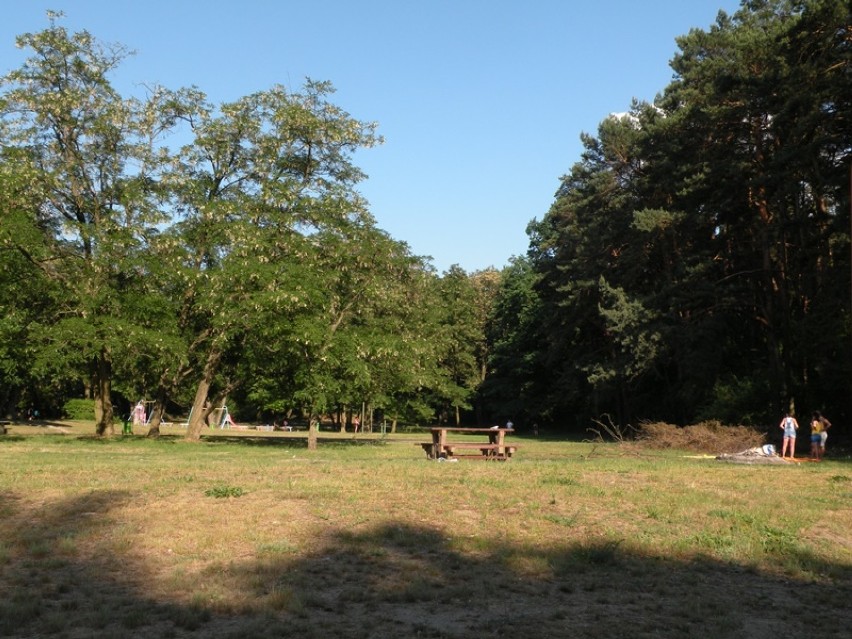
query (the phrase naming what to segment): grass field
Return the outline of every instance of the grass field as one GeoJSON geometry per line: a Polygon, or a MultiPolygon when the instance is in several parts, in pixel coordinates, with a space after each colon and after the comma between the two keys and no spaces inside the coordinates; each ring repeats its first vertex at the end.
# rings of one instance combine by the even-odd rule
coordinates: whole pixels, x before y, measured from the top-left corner
{"type": "Polygon", "coordinates": [[[417,443],[429,438],[414,434],[377,437],[323,434],[317,451],[307,451],[304,433],[216,433],[197,444],[185,443],[176,429],[155,441],[140,436],[95,440],[90,424],[66,424],[64,429],[17,426],[0,439],[0,637],[439,637],[697,637],[849,637],[852,614],[852,459],[835,457],[816,464],[741,465],[630,446],[510,438],[521,446],[512,461],[441,463],[427,460],[417,443]]]}

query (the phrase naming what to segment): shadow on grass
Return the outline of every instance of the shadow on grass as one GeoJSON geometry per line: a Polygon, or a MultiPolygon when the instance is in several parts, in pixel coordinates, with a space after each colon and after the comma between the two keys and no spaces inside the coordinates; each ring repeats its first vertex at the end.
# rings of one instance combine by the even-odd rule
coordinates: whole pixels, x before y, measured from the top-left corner
{"type": "Polygon", "coordinates": [[[316,552],[303,556],[287,545],[266,549],[253,559],[236,559],[208,567],[196,581],[197,594],[185,593],[190,604],[182,605],[147,590],[146,575],[133,572],[130,549],[122,547],[110,512],[130,499],[128,491],[102,491],[33,510],[11,495],[0,495],[0,595],[0,636],[11,637],[316,637],[546,638],[551,637],[845,637],[852,608],[852,576],[849,565],[828,565],[802,548],[791,548],[784,560],[819,578],[799,582],[707,558],[682,561],[638,555],[624,541],[602,539],[552,548],[519,545],[497,539],[449,538],[438,528],[391,523],[358,532],[330,529],[316,552]],[[104,543],[97,553],[85,557],[74,541],[82,533],[102,535],[104,543]],[[233,602],[206,593],[237,593],[233,602]],[[816,601],[824,615],[809,612],[816,601]]]}
{"type": "MultiPolygon", "coordinates": [[[[288,449],[307,449],[307,436],[295,436],[279,437],[259,435],[211,435],[201,434],[201,445],[218,446],[224,445],[256,448],[265,447],[288,449]]],[[[195,446],[199,443],[188,441],[183,434],[161,434],[155,438],[150,438],[140,435],[102,437],[92,434],[63,437],[69,441],[82,442],[95,446],[107,447],[118,444],[125,446],[130,445],[149,446],[185,444],[195,446]]],[[[320,436],[318,440],[318,449],[341,449],[386,446],[390,441],[376,438],[347,438],[343,437],[329,438],[320,436]]],[[[27,437],[5,435],[0,441],[24,441],[27,437]]]]}
{"type": "MultiPolygon", "coordinates": [[[[238,445],[249,447],[266,447],[297,448],[306,449],[308,441],[307,436],[301,437],[268,437],[260,435],[240,436],[215,435],[201,438],[205,444],[217,445],[221,444],[238,445]]],[[[319,449],[329,448],[339,449],[369,447],[386,445],[387,441],[374,439],[336,438],[325,438],[321,436],[317,439],[319,449]]]]}
{"type": "Polygon", "coordinates": [[[15,419],[11,419],[9,425],[12,427],[18,426],[19,427],[25,426],[30,427],[67,427],[67,423],[61,420],[41,419],[37,420],[15,419]]]}

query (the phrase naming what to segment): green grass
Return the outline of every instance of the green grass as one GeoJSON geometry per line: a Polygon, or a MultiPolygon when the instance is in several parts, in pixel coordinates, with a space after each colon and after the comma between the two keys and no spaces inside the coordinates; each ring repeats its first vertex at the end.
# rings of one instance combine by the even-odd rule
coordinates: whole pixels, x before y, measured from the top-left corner
{"type": "Polygon", "coordinates": [[[303,434],[213,434],[199,444],[186,443],[176,431],[156,441],[134,436],[99,441],[85,424],[61,436],[16,427],[0,446],[0,636],[185,637],[223,636],[458,637],[694,637],[844,636],[852,605],[852,459],[783,466],[742,466],[691,458],[677,451],[648,451],[620,446],[521,439],[517,455],[507,463],[475,461],[441,464],[426,460],[414,433],[381,440],[325,435],[317,451],[307,451],[303,434]],[[815,616],[805,611],[814,600],[831,613],[815,616]]]}
{"type": "Polygon", "coordinates": [[[217,485],[206,490],[204,494],[209,497],[220,498],[235,498],[246,494],[246,491],[242,488],[238,486],[224,485],[217,485]]]}

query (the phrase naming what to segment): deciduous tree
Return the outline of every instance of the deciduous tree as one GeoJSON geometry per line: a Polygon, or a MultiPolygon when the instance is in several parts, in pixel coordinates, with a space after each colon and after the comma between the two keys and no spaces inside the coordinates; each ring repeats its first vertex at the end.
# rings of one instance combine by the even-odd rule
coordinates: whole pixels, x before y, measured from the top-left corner
{"type": "Polygon", "coordinates": [[[72,366],[91,388],[96,404],[96,433],[109,434],[113,427],[112,386],[114,361],[133,340],[139,321],[123,313],[128,297],[143,293],[137,289],[151,230],[165,219],[158,207],[158,194],[153,177],[157,172],[156,140],[167,124],[159,116],[157,101],[121,97],[112,87],[108,76],[128,54],[122,46],[101,44],[87,32],[69,33],[54,22],[62,14],[52,14],[53,25],[40,33],[20,35],[17,45],[32,50],[32,56],[1,80],[4,91],[0,97],[0,137],[6,162],[14,162],[14,171],[28,186],[30,208],[22,212],[44,236],[36,245],[28,242],[27,237],[5,237],[6,246],[14,245],[47,278],[61,287],[64,297],[56,314],[41,320],[51,328],[43,333],[54,361],[72,366]],[[39,256],[27,252],[32,245],[39,246],[39,256]]]}

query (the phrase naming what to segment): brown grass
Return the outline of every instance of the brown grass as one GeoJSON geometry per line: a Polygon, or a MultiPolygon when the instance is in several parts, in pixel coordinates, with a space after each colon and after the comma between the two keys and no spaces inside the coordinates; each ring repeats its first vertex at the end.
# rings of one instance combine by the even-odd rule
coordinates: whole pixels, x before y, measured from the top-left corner
{"type": "Polygon", "coordinates": [[[619,445],[521,439],[517,455],[509,462],[428,462],[413,435],[390,438],[325,436],[317,451],[307,451],[303,434],[239,435],[212,433],[199,445],[186,444],[169,433],[159,442],[135,437],[96,441],[74,426],[70,434],[49,436],[15,427],[0,443],[0,636],[17,637],[366,637],[664,637],[842,637],[852,610],[851,459],[841,458],[815,464],[755,468],[687,458],[684,449],[644,449],[639,456],[619,445]],[[810,615],[802,606],[816,601],[830,614],[810,615]]]}

